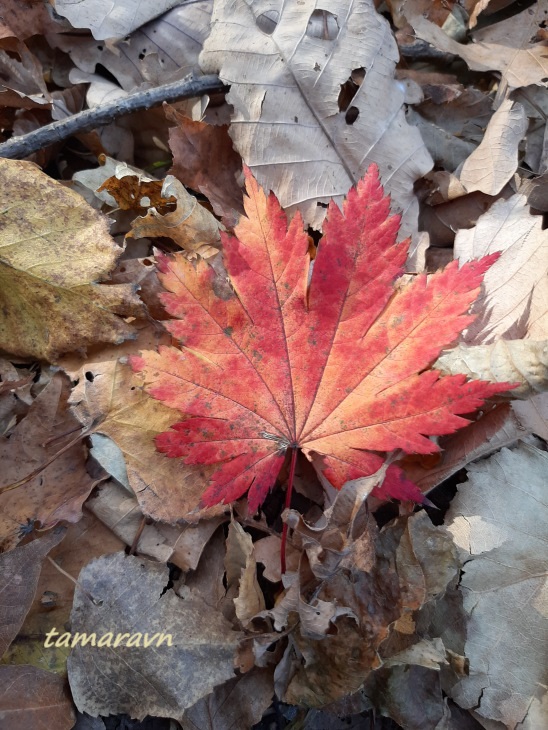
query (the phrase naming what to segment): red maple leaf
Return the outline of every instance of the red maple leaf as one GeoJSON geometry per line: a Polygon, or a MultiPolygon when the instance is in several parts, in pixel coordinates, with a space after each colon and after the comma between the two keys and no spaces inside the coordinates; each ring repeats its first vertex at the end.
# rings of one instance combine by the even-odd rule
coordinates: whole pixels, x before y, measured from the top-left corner
{"type": "MultiPolygon", "coordinates": [[[[161,295],[163,305],[174,318],[165,325],[182,347],[164,347],[130,359],[133,369],[144,373],[148,393],[186,416],[156,439],[157,448],[171,457],[182,457],[187,464],[217,464],[202,501],[205,506],[236,500],[248,491],[249,509],[255,511],[272,487],[289,448],[293,449],[293,465],[297,447],[320,463],[324,476],[338,489],[345,481],[376,472],[384,462],[386,452],[433,453],[439,448],[427,437],[451,433],[469,422],[458,414],[474,412],[486,398],[513,386],[466,380],[465,376],[442,377],[429,368],[439,355],[474,318],[466,313],[479,292],[484,273],[497,258],[497,253],[458,267],[456,260],[432,276],[419,275],[407,286],[395,288],[394,283],[403,272],[409,240],[395,244],[400,218],[389,214],[389,197],[384,197],[376,167],[372,166],[357,187],[349,192],[342,211],[331,202],[309,286],[309,242],[298,213],[289,224],[273,193],[267,197],[247,170],[245,211],[232,236],[223,236],[224,262],[236,295],[228,298],[217,296],[212,287],[214,272],[202,259],[195,266],[180,255],[159,258],[160,279],[167,292],[161,295]]],[[[393,464],[376,496],[422,501],[422,494],[393,464]]]]}

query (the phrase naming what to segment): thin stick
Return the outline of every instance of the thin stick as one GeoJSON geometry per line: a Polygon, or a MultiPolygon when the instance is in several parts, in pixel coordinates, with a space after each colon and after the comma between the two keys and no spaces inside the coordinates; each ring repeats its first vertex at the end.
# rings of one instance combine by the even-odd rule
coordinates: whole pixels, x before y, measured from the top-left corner
{"type": "Polygon", "coordinates": [[[60,565],[49,556],[46,556],[49,562],[62,574],[75,584],[93,604],[98,606],[102,605],[102,601],[96,599],[72,576],[62,568],[61,569],[60,565]]]}
{"type": "Polygon", "coordinates": [[[161,105],[164,101],[171,102],[229,90],[216,75],[207,75],[197,78],[186,78],[167,84],[131,94],[122,99],[117,99],[109,103],[80,112],[65,119],[54,122],[30,133],[15,137],[0,145],[0,157],[15,159],[25,158],[48,145],[62,141],[75,134],[93,129],[111,122],[121,116],[161,105]]]}
{"type": "MultiPolygon", "coordinates": [[[[291,500],[297,455],[298,448],[292,446],[292,451],[290,469],[285,501],[285,509],[289,509],[291,504],[291,500]]],[[[288,526],[286,522],[284,522],[283,526],[281,542],[281,570],[282,576],[286,571],[286,546],[287,542],[288,526]]]]}

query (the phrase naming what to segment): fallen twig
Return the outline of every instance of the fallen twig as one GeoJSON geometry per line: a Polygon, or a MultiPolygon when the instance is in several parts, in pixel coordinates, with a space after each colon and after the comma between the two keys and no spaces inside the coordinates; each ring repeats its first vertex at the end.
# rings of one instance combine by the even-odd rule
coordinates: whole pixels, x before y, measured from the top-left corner
{"type": "Polygon", "coordinates": [[[123,115],[152,108],[165,102],[171,102],[204,95],[210,93],[226,91],[228,89],[216,75],[208,75],[197,78],[185,78],[175,82],[133,93],[122,99],[117,99],[101,106],[85,110],[65,119],[54,122],[30,133],[15,137],[0,145],[0,157],[15,159],[24,158],[51,144],[62,141],[75,134],[93,129],[106,124],[123,115]]]}

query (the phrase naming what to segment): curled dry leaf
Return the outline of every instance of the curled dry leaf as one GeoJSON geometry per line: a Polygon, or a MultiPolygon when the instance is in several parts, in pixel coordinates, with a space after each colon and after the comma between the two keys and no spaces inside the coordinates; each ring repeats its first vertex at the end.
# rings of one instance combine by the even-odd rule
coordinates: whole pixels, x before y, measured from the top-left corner
{"type": "Polygon", "coordinates": [[[216,255],[220,247],[220,231],[224,228],[206,208],[199,204],[196,198],[186,191],[185,187],[175,177],[168,175],[165,179],[162,187],[161,194],[164,199],[175,198],[177,205],[176,210],[162,215],[154,207],[150,208],[145,217],[137,217],[132,224],[132,229],[128,236],[137,237],[152,237],[165,236],[170,238],[189,254],[199,255],[203,258],[209,258],[216,255]]]}
{"type": "Polygon", "coordinates": [[[122,251],[109,235],[106,220],[90,207],[83,198],[43,173],[32,163],[0,159],[0,204],[4,211],[0,240],[0,286],[4,316],[0,322],[0,348],[17,355],[51,360],[57,358],[60,353],[82,349],[92,344],[103,342],[119,343],[133,335],[133,329],[119,315],[137,315],[143,308],[131,285],[107,286],[94,283],[108,276],[122,251]]]}
{"type": "Polygon", "coordinates": [[[518,382],[520,386],[500,396],[525,399],[537,394],[548,391],[548,340],[539,341],[531,340],[497,340],[494,344],[470,346],[461,344],[445,353],[436,361],[435,366],[443,375],[464,374],[468,377],[498,382],[518,382]]]}
{"type": "Polygon", "coordinates": [[[403,211],[403,235],[417,232],[418,203],[413,191],[413,183],[432,167],[432,162],[418,130],[407,124],[404,111],[405,85],[393,79],[398,52],[388,21],[375,11],[373,0],[358,0],[350,6],[343,0],[324,0],[320,10],[313,0],[285,3],[275,15],[261,4],[233,0],[214,5],[211,31],[200,57],[202,71],[217,74],[231,87],[226,99],[234,108],[230,131],[236,149],[264,187],[273,190],[287,212],[301,211],[306,224],[319,228],[325,216],[325,205],[333,198],[341,205],[343,196],[363,175],[372,162],[377,163],[396,206],[403,211]],[[347,83],[355,70],[355,83],[349,100],[340,106],[341,87],[347,83]]]}
{"type": "Polygon", "coordinates": [[[459,175],[459,180],[468,193],[479,191],[493,196],[498,194],[515,173],[518,163],[518,147],[527,130],[528,122],[523,105],[505,99],[490,120],[481,143],[464,162],[459,175]]]}
{"type": "Polygon", "coordinates": [[[545,81],[548,76],[548,61],[545,44],[541,41],[537,41],[537,34],[546,21],[548,12],[544,3],[537,2],[516,15],[489,25],[473,34],[474,42],[466,45],[453,40],[440,28],[417,13],[407,16],[418,37],[428,42],[438,49],[461,57],[472,70],[479,71],[497,70],[501,72],[505,83],[512,88],[533,85],[545,85],[545,81]]]}

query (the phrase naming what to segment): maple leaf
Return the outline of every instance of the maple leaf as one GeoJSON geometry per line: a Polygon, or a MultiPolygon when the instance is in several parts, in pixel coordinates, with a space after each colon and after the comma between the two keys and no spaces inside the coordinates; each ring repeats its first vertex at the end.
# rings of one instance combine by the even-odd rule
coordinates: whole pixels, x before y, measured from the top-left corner
{"type": "MultiPolygon", "coordinates": [[[[419,275],[408,285],[395,289],[393,284],[402,273],[410,240],[395,244],[400,218],[390,214],[390,200],[385,196],[374,165],[346,198],[342,211],[331,202],[309,287],[309,243],[299,213],[289,223],[274,194],[266,195],[246,169],[246,217],[241,217],[233,237],[223,233],[224,262],[236,295],[227,299],[216,295],[212,285],[215,272],[202,260],[194,265],[181,256],[159,258],[160,279],[167,291],[160,296],[163,304],[174,318],[165,325],[182,347],[160,347],[129,359],[134,371],[142,371],[148,393],[186,416],[155,439],[158,449],[171,457],[182,457],[186,464],[213,464],[217,466],[201,501],[207,506],[236,500],[248,491],[249,508],[255,512],[274,483],[288,449],[292,449],[294,463],[297,447],[321,465],[324,476],[338,489],[348,480],[373,474],[384,464],[386,451],[429,454],[439,449],[428,436],[452,433],[470,422],[458,414],[472,413],[487,398],[513,386],[466,380],[464,375],[442,377],[428,367],[474,318],[466,313],[479,292],[483,275],[499,254],[493,254],[459,267],[456,261],[431,276],[419,275]]],[[[397,466],[390,465],[378,496],[422,501],[422,495],[397,466]]]]}

